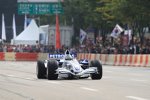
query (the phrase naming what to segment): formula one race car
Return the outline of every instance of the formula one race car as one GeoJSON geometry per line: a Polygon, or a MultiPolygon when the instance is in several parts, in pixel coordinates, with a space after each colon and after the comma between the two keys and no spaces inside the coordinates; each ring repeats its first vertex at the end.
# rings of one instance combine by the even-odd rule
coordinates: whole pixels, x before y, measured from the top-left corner
{"type": "Polygon", "coordinates": [[[49,55],[49,59],[47,60],[41,61],[37,61],[37,65],[36,70],[37,77],[38,79],[42,79],[46,78],[50,80],[57,80],[58,78],[71,79],[75,79],[86,78],[90,77],[94,80],[97,80],[102,78],[102,64],[97,60],[92,60],[89,64],[88,60],[81,60],[79,61],[74,57],[70,54],[69,50],[66,50],[65,54],[63,55],[49,55]]]}

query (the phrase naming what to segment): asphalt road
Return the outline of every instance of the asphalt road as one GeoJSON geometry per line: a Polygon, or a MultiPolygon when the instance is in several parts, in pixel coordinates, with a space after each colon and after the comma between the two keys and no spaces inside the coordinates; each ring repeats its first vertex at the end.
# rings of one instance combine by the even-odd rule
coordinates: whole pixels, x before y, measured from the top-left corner
{"type": "Polygon", "coordinates": [[[0,100],[150,100],[150,68],[138,67],[130,67],[118,66],[120,67],[112,66],[103,66],[103,78],[100,80],[91,80],[90,78],[86,79],[76,80],[59,80],[53,81],[45,79],[38,80],[36,77],[35,71],[36,67],[36,62],[18,62],[4,61],[0,61],[0,100]]]}

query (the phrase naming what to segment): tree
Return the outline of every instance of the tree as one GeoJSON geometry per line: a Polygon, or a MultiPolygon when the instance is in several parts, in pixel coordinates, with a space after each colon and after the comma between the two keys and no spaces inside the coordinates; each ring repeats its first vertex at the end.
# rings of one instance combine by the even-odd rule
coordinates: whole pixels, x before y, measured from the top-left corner
{"type": "Polygon", "coordinates": [[[133,29],[133,34],[134,32],[133,36],[133,38],[135,34],[136,36],[136,33],[140,33],[139,34],[141,40],[141,44],[143,43],[143,39],[144,35],[143,28],[149,26],[150,26],[150,9],[149,11],[150,4],[149,0],[122,0],[122,1],[118,7],[118,9],[117,9],[121,14],[121,18],[123,19],[122,22],[127,23],[130,28],[133,29]]]}
{"type": "MultiPolygon", "coordinates": [[[[99,7],[98,6],[96,10],[100,13],[102,14],[102,19],[107,21],[106,22],[112,23],[109,25],[113,25],[113,27],[116,23],[120,23],[122,25],[127,25],[131,29],[133,29],[133,36],[137,34],[134,33],[139,33],[139,35],[141,39],[141,44],[144,36],[143,29],[143,27],[147,27],[148,25],[150,28],[150,9],[149,11],[150,4],[149,0],[99,0],[99,2],[103,5],[99,7]]],[[[108,28],[108,25],[107,26],[108,28]]]]}
{"type": "MultiPolygon", "coordinates": [[[[140,33],[144,32],[143,31],[143,27],[149,26],[150,28],[150,11],[149,9],[150,5],[149,0],[64,0],[63,6],[64,10],[64,14],[60,15],[60,23],[65,23],[65,21],[67,25],[73,25],[75,30],[75,37],[78,37],[79,35],[79,29],[81,28],[85,29],[90,26],[94,28],[95,29],[95,33],[98,33],[99,30],[101,30],[103,38],[105,39],[106,34],[111,32],[117,23],[124,27],[126,24],[129,28],[133,29],[134,33],[139,33],[140,37],[142,37],[145,35],[140,33]]],[[[48,18],[47,16],[47,20],[51,19],[51,24],[53,22],[55,22],[52,19],[56,18],[52,15],[51,14],[48,18]]],[[[42,17],[45,18],[45,16],[42,17]]],[[[45,21],[46,23],[46,18],[45,21]]]]}

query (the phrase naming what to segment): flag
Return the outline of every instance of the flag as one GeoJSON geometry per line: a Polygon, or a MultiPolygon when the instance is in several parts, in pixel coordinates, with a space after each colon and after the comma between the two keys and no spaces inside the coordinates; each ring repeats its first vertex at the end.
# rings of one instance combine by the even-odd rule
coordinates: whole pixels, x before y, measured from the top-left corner
{"type": "Polygon", "coordinates": [[[61,47],[60,36],[59,23],[58,14],[56,14],[56,43],[55,47],[56,49],[60,49],[61,47]]]}
{"type": "Polygon", "coordinates": [[[125,30],[124,34],[128,36],[128,44],[130,44],[130,42],[132,39],[132,30],[125,30]]]}
{"type": "Polygon", "coordinates": [[[6,40],[6,34],[5,23],[4,14],[2,14],[2,40],[6,40]]]}
{"type": "Polygon", "coordinates": [[[17,38],[16,37],[16,26],[15,17],[15,13],[13,16],[13,39],[17,38]]]}
{"type": "Polygon", "coordinates": [[[112,37],[117,38],[122,31],[123,33],[123,28],[122,28],[117,24],[113,30],[111,34],[112,37]]]}
{"type": "Polygon", "coordinates": [[[85,39],[87,34],[84,30],[80,29],[80,44],[82,44],[84,40],[85,39]]]}
{"type": "Polygon", "coordinates": [[[25,13],[24,25],[24,29],[26,29],[27,25],[27,17],[25,13]]]}

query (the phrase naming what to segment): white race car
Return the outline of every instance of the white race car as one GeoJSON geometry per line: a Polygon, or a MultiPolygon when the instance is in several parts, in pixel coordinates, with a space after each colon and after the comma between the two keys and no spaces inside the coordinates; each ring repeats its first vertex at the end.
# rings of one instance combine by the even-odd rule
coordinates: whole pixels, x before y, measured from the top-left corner
{"type": "MultiPolygon", "coordinates": [[[[57,80],[59,78],[71,79],[75,79],[86,78],[91,77],[91,79],[97,80],[102,78],[102,64],[97,60],[93,60],[89,62],[91,63],[87,64],[81,63],[74,57],[70,54],[69,50],[66,50],[65,55],[63,55],[63,58],[59,59],[52,59],[52,58],[47,60],[41,61],[37,61],[37,65],[36,70],[37,77],[38,79],[42,79],[46,78],[50,80],[57,80]]],[[[56,58],[62,57],[60,56],[58,57],[53,57],[56,58]]]]}

